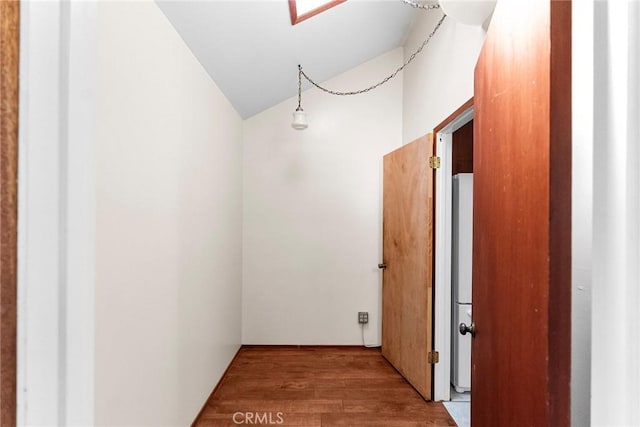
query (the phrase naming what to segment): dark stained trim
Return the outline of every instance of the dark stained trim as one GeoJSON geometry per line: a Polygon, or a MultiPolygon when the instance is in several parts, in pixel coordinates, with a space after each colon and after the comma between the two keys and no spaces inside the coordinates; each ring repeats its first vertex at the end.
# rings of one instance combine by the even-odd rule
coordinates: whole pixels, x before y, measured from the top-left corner
{"type": "Polygon", "coordinates": [[[19,15],[20,3],[16,1],[0,1],[0,258],[1,262],[0,269],[0,426],[16,426],[16,364],[17,288],[17,177],[18,155],[18,89],[19,67],[19,15]]]}

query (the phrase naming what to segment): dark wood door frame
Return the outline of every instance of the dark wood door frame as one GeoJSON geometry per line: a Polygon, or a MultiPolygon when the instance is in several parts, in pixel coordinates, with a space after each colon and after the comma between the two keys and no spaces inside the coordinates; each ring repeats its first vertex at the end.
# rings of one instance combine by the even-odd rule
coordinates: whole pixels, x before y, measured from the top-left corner
{"type": "Polygon", "coordinates": [[[18,112],[19,54],[19,15],[20,3],[16,1],[0,1],[0,261],[0,426],[14,426],[16,422],[16,355],[17,321],[17,177],[18,155],[18,112]]]}

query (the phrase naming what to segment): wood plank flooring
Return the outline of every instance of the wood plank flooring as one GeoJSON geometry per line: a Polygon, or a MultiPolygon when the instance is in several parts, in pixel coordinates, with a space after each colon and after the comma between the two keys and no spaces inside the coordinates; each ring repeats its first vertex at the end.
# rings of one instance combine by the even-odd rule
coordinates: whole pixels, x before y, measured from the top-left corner
{"type": "Polygon", "coordinates": [[[242,347],[214,393],[210,398],[194,425],[199,427],[249,425],[315,426],[412,426],[456,426],[441,403],[427,402],[407,383],[381,355],[380,350],[361,347],[242,347]]]}

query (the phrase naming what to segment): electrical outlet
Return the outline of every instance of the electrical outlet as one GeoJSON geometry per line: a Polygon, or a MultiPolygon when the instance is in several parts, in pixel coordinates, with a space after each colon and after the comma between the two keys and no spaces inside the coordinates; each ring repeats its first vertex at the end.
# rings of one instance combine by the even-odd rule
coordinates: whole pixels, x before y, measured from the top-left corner
{"type": "Polygon", "coordinates": [[[367,312],[358,312],[358,323],[361,324],[367,324],[369,320],[369,313],[367,312]]]}

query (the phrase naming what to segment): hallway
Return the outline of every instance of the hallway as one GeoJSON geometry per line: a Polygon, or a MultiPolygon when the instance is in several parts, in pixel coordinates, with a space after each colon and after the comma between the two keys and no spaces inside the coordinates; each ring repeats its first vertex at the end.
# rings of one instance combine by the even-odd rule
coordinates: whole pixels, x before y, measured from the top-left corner
{"type": "MultiPolygon", "coordinates": [[[[450,237],[447,191],[453,136],[436,128],[463,104],[473,99],[473,169],[472,290],[473,316],[462,330],[473,333],[473,417],[475,426],[551,425],[556,426],[640,425],[640,287],[640,17],[640,0],[511,2],[498,0],[495,14],[473,24],[445,7],[446,0],[320,0],[336,5],[297,25],[290,1],[33,1],[0,2],[0,34],[3,65],[0,120],[0,277],[0,425],[181,427],[188,425],[465,425],[449,408],[470,404],[426,402],[372,346],[384,346],[384,353],[426,397],[449,402],[452,331],[434,332],[451,323],[452,294],[439,285],[451,283],[450,250],[440,248],[450,237]],[[410,248],[415,263],[393,262],[385,249],[384,156],[430,134],[434,138],[415,183],[432,191],[424,197],[403,187],[431,216],[419,233],[429,250],[410,248]],[[408,307],[385,310],[384,291],[396,271],[421,292],[398,292],[408,307]],[[396,352],[422,351],[418,357],[388,354],[392,316],[408,321],[405,329],[430,339],[393,342],[396,352]],[[427,385],[397,361],[415,361],[417,376],[430,373],[427,385]],[[417,315],[430,303],[429,315],[417,315]]],[[[403,232],[410,244],[419,234],[403,232]]]]}
{"type": "Polygon", "coordinates": [[[456,426],[441,403],[425,402],[411,386],[401,377],[381,355],[380,350],[355,347],[256,347],[248,346],[241,349],[198,418],[195,426],[229,426],[241,424],[263,424],[307,426],[344,426],[349,425],[388,426],[456,426]]]}

